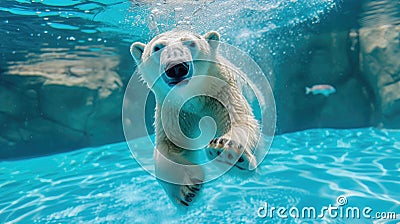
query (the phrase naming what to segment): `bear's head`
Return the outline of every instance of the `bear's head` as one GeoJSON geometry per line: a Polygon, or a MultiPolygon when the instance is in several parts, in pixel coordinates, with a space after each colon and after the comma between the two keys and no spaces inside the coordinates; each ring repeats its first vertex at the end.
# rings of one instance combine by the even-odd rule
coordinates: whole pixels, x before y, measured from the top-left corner
{"type": "Polygon", "coordinates": [[[159,35],[154,38],[146,45],[139,42],[132,43],[130,50],[132,55],[138,66],[139,73],[150,88],[157,93],[157,89],[166,89],[178,86],[182,86],[189,82],[192,77],[198,75],[206,75],[210,65],[209,61],[215,61],[220,35],[214,31],[209,32],[203,36],[187,31],[170,31],[159,35]]]}

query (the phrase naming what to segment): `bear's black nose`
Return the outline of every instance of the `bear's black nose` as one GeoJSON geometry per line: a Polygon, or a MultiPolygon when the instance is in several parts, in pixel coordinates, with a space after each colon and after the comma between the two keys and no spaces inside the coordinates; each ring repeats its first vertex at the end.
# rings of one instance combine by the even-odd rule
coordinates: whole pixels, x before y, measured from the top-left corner
{"type": "Polygon", "coordinates": [[[170,68],[165,71],[165,74],[170,78],[177,79],[181,78],[185,76],[189,73],[189,67],[188,63],[184,62],[177,64],[170,68]]]}

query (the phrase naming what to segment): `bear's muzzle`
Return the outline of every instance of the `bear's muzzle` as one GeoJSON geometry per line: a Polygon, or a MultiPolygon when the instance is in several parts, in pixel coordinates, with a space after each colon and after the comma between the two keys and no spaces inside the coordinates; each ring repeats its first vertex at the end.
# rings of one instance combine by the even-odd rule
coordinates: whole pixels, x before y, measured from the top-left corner
{"type": "Polygon", "coordinates": [[[193,67],[192,63],[188,62],[182,62],[172,65],[167,65],[163,75],[164,80],[169,86],[173,86],[177,84],[182,81],[191,77],[193,73],[193,67]]]}

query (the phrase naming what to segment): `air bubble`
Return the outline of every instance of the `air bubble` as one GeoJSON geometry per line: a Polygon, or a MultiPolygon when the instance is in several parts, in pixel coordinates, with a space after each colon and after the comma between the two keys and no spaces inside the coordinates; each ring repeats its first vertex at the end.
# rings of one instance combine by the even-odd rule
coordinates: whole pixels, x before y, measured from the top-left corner
{"type": "Polygon", "coordinates": [[[183,8],[181,7],[177,7],[173,10],[176,12],[180,12],[183,11],[183,8]]]}

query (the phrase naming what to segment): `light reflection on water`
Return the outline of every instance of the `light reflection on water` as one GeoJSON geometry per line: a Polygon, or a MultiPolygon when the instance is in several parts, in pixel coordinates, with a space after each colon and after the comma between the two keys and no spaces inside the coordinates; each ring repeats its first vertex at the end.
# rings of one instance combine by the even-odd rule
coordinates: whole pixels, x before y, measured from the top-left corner
{"type": "MultiPolygon", "coordinates": [[[[26,160],[0,163],[0,185],[2,197],[0,197],[0,222],[87,222],[91,223],[108,222],[128,223],[137,222],[186,222],[190,220],[198,223],[222,220],[226,222],[256,222],[268,221],[257,217],[257,210],[266,201],[270,206],[299,207],[313,206],[319,209],[324,206],[335,205],[337,196],[347,196],[348,206],[371,207],[373,211],[400,212],[400,198],[398,194],[400,163],[400,149],[398,140],[400,136],[398,131],[367,129],[339,130],[319,129],[276,136],[272,148],[255,175],[249,178],[226,175],[205,185],[199,199],[192,208],[185,212],[179,212],[171,203],[155,179],[141,168],[133,159],[125,143],[115,144],[97,148],[88,148],[73,152],[26,160]]],[[[340,219],[316,219],[317,222],[329,222],[342,223],[350,220],[340,219]]],[[[300,221],[294,219],[280,220],[276,217],[271,220],[292,223],[300,221]]],[[[151,146],[142,146],[152,150],[151,146]]]]}
{"type": "Polygon", "coordinates": [[[363,6],[363,11],[360,17],[360,23],[361,27],[377,27],[383,25],[400,25],[400,5],[398,1],[384,0],[371,0],[366,2],[363,6]]]}

